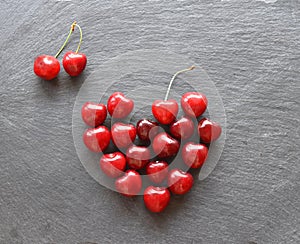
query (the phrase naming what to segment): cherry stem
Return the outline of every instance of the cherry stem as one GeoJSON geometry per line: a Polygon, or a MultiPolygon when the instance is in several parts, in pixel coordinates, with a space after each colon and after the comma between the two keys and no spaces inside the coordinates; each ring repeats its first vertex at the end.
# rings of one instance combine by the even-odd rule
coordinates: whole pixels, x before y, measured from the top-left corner
{"type": "Polygon", "coordinates": [[[82,36],[83,36],[81,27],[78,25],[76,21],[74,21],[71,26],[70,29],[69,33],[65,41],[57,53],[56,52],[55,58],[57,58],[61,53],[64,49],[68,42],[70,38],[72,33],[74,32],[75,26],[77,26],[80,32],[80,39],[76,52],[77,53],[79,52],[82,41],[82,36]]]}
{"type": "Polygon", "coordinates": [[[194,69],[195,67],[194,65],[186,69],[181,70],[175,73],[172,78],[169,84],[164,100],[167,101],[168,99],[169,94],[172,84],[176,77],[180,74],[194,69]]]}

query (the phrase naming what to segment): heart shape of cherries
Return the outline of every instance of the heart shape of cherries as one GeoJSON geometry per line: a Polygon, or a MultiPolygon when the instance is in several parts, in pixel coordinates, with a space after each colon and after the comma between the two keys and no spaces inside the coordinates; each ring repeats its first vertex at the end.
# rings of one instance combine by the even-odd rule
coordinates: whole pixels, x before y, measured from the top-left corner
{"type": "Polygon", "coordinates": [[[74,21],[71,26],[69,33],[64,43],[60,49],[55,56],[47,55],[41,55],[36,58],[34,62],[34,73],[39,77],[45,80],[51,80],[57,77],[60,71],[60,64],[57,58],[61,53],[64,49],[68,42],[76,26],[80,32],[80,39],[76,52],[69,51],[64,55],[62,63],[65,70],[70,76],[74,77],[80,75],[86,67],[87,59],[86,55],[82,53],[79,53],[82,41],[82,36],[83,36],[81,27],[74,21]]]}
{"type": "Polygon", "coordinates": [[[135,103],[120,92],[112,93],[107,102],[107,107],[102,103],[86,102],[82,107],[81,114],[83,121],[92,128],[86,129],[83,135],[84,144],[91,152],[104,152],[100,159],[99,167],[106,176],[114,180],[116,191],[127,197],[139,195],[143,184],[141,174],[145,173],[151,184],[142,192],[146,208],[152,212],[161,212],[166,208],[170,200],[171,194],[180,195],[189,192],[193,185],[194,181],[192,174],[178,167],[172,169],[169,160],[180,152],[183,163],[190,169],[200,169],[207,159],[209,144],[218,139],[222,131],[221,126],[207,118],[197,119],[205,112],[208,102],[206,96],[199,92],[187,92],[181,98],[181,107],[185,115],[180,118],[176,119],[179,108],[177,101],[168,97],[172,83],[179,74],[196,68],[192,67],[179,71],[172,77],[164,100],[155,100],[152,105],[152,113],[157,121],[152,121],[145,118],[138,121],[136,125],[121,122],[132,112],[135,103]],[[103,125],[108,113],[113,118],[119,119],[109,128],[103,125]],[[118,151],[105,153],[111,140],[117,148],[122,149],[125,153],[118,151]],[[198,138],[197,143],[189,141],[194,133],[196,120],[198,138]],[[141,142],[150,143],[149,147],[133,144],[137,136],[141,142]],[[161,125],[168,127],[169,132],[163,131],[161,125]]]}

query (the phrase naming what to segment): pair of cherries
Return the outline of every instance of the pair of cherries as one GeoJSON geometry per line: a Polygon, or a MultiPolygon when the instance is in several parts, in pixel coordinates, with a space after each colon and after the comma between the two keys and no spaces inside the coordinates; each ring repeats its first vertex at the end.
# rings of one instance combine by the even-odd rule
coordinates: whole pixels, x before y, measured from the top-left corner
{"type": "MultiPolygon", "coordinates": [[[[88,102],[83,105],[81,113],[84,122],[91,127],[84,132],[83,140],[88,149],[94,152],[103,152],[108,146],[111,139],[118,148],[126,151],[126,153],[116,152],[105,154],[100,158],[100,169],[109,177],[115,179],[115,187],[117,191],[126,196],[133,196],[138,194],[142,188],[142,178],[138,171],[145,170],[146,174],[153,185],[147,187],[144,192],[144,202],[146,207],[153,212],[160,212],[164,210],[168,204],[171,196],[170,192],[174,194],[179,195],[187,193],[193,185],[193,177],[189,172],[185,172],[178,168],[171,169],[167,162],[169,158],[176,155],[180,148],[179,140],[186,141],[194,134],[194,123],[192,119],[198,117],[203,114],[207,107],[207,100],[204,94],[196,92],[188,92],[183,95],[181,99],[181,106],[186,116],[176,120],[179,107],[176,101],[172,99],[167,99],[170,87],[173,81],[178,74],[193,69],[193,67],[175,73],[171,81],[165,99],[166,100],[155,100],[152,105],[152,113],[158,122],[152,121],[147,119],[143,119],[137,122],[136,126],[119,122],[114,123],[110,130],[105,126],[102,125],[107,117],[107,111],[113,118],[120,119],[127,117],[133,109],[134,105],[133,101],[119,92],[113,93],[108,100],[107,107],[103,104],[99,104],[88,102]],[[137,135],[141,141],[151,142],[152,149],[154,156],[148,147],[135,145],[133,143],[137,135]],[[171,133],[161,132],[161,128],[158,124],[168,125],[171,133]],[[159,186],[165,181],[167,181],[167,187],[159,186]],[[151,160],[155,155],[156,161],[151,160]]],[[[200,137],[201,143],[186,142],[182,148],[181,155],[183,161],[189,168],[200,168],[206,160],[208,153],[208,148],[206,145],[215,140],[221,135],[221,127],[217,123],[213,122],[206,118],[202,118],[198,123],[197,130],[200,137]]]]}
{"type": "Polygon", "coordinates": [[[36,58],[34,62],[34,73],[39,77],[45,80],[51,80],[57,77],[60,71],[60,64],[57,58],[61,53],[65,47],[68,42],[71,35],[76,27],[78,27],[80,34],[80,41],[77,48],[76,52],[69,51],[64,55],[62,63],[65,70],[70,76],[77,76],[82,73],[86,66],[87,60],[86,55],[82,53],[79,53],[80,48],[82,41],[82,30],[80,26],[75,22],[71,26],[69,34],[64,43],[60,49],[55,56],[47,55],[41,55],[36,58]]]}

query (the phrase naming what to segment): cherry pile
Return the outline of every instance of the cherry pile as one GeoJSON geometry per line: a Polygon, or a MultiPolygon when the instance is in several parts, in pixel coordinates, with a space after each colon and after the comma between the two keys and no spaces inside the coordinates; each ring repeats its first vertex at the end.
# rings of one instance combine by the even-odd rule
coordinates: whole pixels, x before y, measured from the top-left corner
{"type": "Polygon", "coordinates": [[[194,182],[192,174],[179,167],[172,168],[172,159],[181,152],[181,159],[185,166],[192,169],[200,169],[207,157],[209,144],[213,141],[217,140],[221,133],[221,126],[207,118],[199,118],[205,112],[208,102],[206,96],[199,92],[187,92],[181,98],[181,107],[185,115],[177,119],[179,108],[177,101],[173,99],[168,99],[169,91],[174,80],[178,74],[194,69],[193,66],[187,69],[179,71],[172,77],[164,100],[155,100],[152,105],[152,114],[157,121],[153,121],[146,118],[139,120],[136,125],[122,121],[131,113],[134,107],[133,101],[120,92],[113,93],[109,98],[106,106],[100,103],[86,102],[81,109],[82,120],[91,128],[86,129],[83,135],[84,144],[91,152],[104,152],[98,165],[106,176],[114,180],[115,190],[126,196],[135,196],[141,192],[143,184],[141,175],[145,173],[151,183],[146,188],[143,193],[146,208],[153,212],[161,212],[166,208],[170,200],[171,194],[180,195],[189,192],[194,182]],[[118,120],[109,128],[103,125],[109,113],[112,118],[118,120]],[[109,153],[105,152],[111,141],[119,150],[109,153]],[[195,129],[196,122],[197,142],[191,140],[195,129]],[[134,141],[138,137],[142,145],[135,145],[134,141]]]}
{"type": "Polygon", "coordinates": [[[86,66],[87,60],[86,55],[82,53],[78,53],[82,42],[82,30],[80,26],[74,21],[71,26],[69,33],[64,43],[60,49],[55,56],[47,55],[41,55],[36,58],[34,62],[34,73],[39,77],[45,80],[51,80],[57,77],[60,71],[60,64],[57,59],[67,44],[69,40],[71,35],[76,27],[80,30],[80,39],[76,52],[69,51],[64,55],[62,63],[65,70],[70,76],[77,76],[82,73],[86,66]]]}

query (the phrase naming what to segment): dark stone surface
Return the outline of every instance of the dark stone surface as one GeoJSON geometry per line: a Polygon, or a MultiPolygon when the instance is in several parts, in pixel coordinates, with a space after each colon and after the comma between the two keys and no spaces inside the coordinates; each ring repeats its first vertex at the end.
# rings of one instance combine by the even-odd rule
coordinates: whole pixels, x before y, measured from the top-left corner
{"type": "MultiPolygon", "coordinates": [[[[299,86],[300,4],[298,0],[282,0],[268,4],[261,1],[145,1],[53,1],[37,2],[32,0],[15,2],[1,1],[1,47],[0,128],[1,136],[0,159],[0,243],[206,243],[300,243],[299,123],[300,115],[299,104],[300,90],[299,86]],[[215,170],[206,180],[196,183],[192,191],[182,198],[172,199],[169,208],[160,215],[151,214],[144,209],[141,198],[127,199],[101,186],[88,175],[77,158],[72,137],[72,110],[76,95],[84,79],[96,69],[98,65],[121,53],[131,50],[161,48],[188,56],[202,65],[215,83],[223,99],[227,117],[227,140],[222,156],[215,170]],[[43,53],[54,54],[63,41],[69,25],[74,19],[78,20],[84,30],[84,42],[81,50],[88,55],[88,66],[83,76],[71,80],[63,71],[57,80],[50,82],[41,81],[33,75],[32,64],[35,56],[43,53]]],[[[75,40],[68,47],[76,48],[75,40]]]]}

